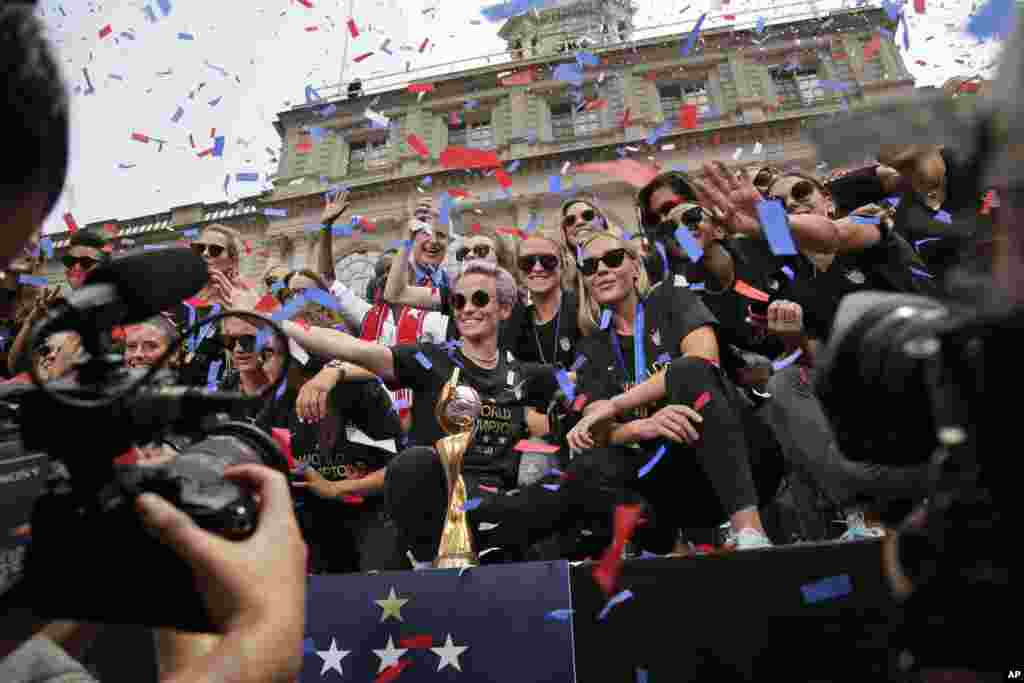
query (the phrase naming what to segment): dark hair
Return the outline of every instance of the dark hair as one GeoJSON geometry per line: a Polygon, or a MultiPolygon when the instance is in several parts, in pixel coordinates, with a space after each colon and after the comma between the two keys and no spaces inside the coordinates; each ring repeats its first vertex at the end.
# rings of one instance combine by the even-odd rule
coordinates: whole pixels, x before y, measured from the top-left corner
{"type": "Polygon", "coordinates": [[[808,181],[823,195],[827,197],[831,196],[831,193],[821,181],[812,175],[801,172],[782,172],[775,177],[766,189],[767,195],[772,196],[771,188],[781,180],[788,177],[793,177],[808,181]]]}
{"type": "Polygon", "coordinates": [[[100,260],[109,260],[109,254],[103,250],[109,242],[104,236],[97,232],[92,230],[79,230],[72,234],[68,245],[68,249],[75,247],[87,247],[97,249],[101,251],[100,260]]]}
{"type": "Polygon", "coordinates": [[[683,199],[696,201],[697,197],[690,178],[686,173],[679,171],[671,171],[660,174],[653,179],[638,192],[636,200],[636,205],[639,210],[641,225],[645,228],[653,228],[661,222],[661,218],[651,211],[648,205],[653,194],[659,189],[665,187],[669,188],[683,199]]]}
{"type": "Polygon", "coordinates": [[[18,203],[27,193],[42,191],[48,194],[47,213],[53,208],[62,193],[66,178],[69,147],[69,103],[59,67],[44,37],[43,27],[33,14],[34,3],[3,3],[0,7],[0,68],[5,84],[4,100],[8,103],[0,120],[7,136],[33,152],[22,159],[21,163],[4,165],[0,172],[0,184],[5,190],[0,203],[18,203]]]}

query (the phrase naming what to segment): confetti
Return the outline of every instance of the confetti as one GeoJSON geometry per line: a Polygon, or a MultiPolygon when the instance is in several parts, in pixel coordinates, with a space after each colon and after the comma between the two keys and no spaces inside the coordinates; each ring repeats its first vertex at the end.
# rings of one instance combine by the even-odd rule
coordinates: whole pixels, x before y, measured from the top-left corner
{"type": "Polygon", "coordinates": [[[78,226],[73,216],[70,212],[64,214],[63,218],[67,227],[69,232],[75,232],[78,230],[78,226]]]}
{"type": "Polygon", "coordinates": [[[944,210],[940,210],[934,215],[934,219],[939,222],[947,224],[952,224],[952,218],[950,214],[944,210]]]}
{"type": "Polygon", "coordinates": [[[160,9],[164,16],[168,16],[171,12],[171,0],[157,0],[157,3],[160,9]]]}
{"type": "Polygon", "coordinates": [[[542,441],[528,440],[524,439],[517,442],[513,448],[517,451],[527,453],[537,453],[552,454],[557,453],[561,448],[555,444],[549,444],[542,441]]]}
{"type": "Polygon", "coordinates": [[[430,150],[420,137],[415,134],[408,134],[407,139],[408,145],[420,156],[423,158],[429,158],[431,155],[430,150]]]}
{"type": "Polygon", "coordinates": [[[605,309],[602,313],[600,324],[600,329],[608,329],[611,322],[612,313],[610,309],[605,309]]]}
{"type": "Polygon", "coordinates": [[[560,485],[556,484],[544,484],[541,486],[547,490],[552,492],[556,492],[560,489],[560,485]]]}
{"type": "Polygon", "coordinates": [[[698,39],[701,27],[708,13],[704,13],[700,17],[690,34],[685,45],[682,47],[681,56],[686,57],[690,54],[698,39]]]}
{"type": "Polygon", "coordinates": [[[416,353],[415,358],[420,365],[425,369],[429,370],[432,369],[432,363],[421,351],[416,353]]]}
{"type": "Polygon", "coordinates": [[[482,498],[471,498],[466,501],[463,507],[463,511],[471,511],[478,508],[482,502],[482,498]]]}
{"type": "Polygon", "coordinates": [[[556,194],[561,192],[561,177],[557,175],[553,175],[548,177],[548,191],[551,193],[556,194]]]}
{"type": "Polygon", "coordinates": [[[638,477],[642,478],[646,476],[662,458],[667,451],[667,447],[663,444],[659,446],[659,447],[656,453],[638,472],[638,477]]]}
{"type": "Polygon", "coordinates": [[[646,140],[647,145],[655,145],[660,138],[671,131],[673,124],[669,121],[664,123],[649,134],[646,140]]]}
{"type": "Polygon", "coordinates": [[[766,21],[763,16],[759,16],[756,21],[755,31],[758,33],[763,33],[765,29],[766,21]]]}
{"type": "Polygon", "coordinates": [[[801,586],[801,591],[805,603],[812,604],[849,595],[853,589],[849,575],[843,574],[822,579],[818,581],[801,586]]]}
{"type": "Polygon", "coordinates": [[[553,75],[553,79],[559,81],[565,81],[578,87],[583,85],[583,71],[579,64],[573,63],[559,64],[555,69],[553,75]]]}
{"type": "Polygon", "coordinates": [[[914,276],[927,279],[934,279],[934,275],[928,272],[921,269],[915,267],[911,267],[911,271],[914,276]]]}
{"type": "Polygon", "coordinates": [[[801,357],[803,353],[801,349],[797,349],[797,350],[783,358],[772,363],[773,371],[778,372],[793,364],[801,357]]]}
{"type": "Polygon", "coordinates": [[[212,155],[215,157],[222,157],[223,155],[225,143],[225,136],[219,136],[214,139],[214,146],[212,149],[212,155]]]}
{"type": "Polygon", "coordinates": [[[374,51],[363,53],[353,58],[353,62],[360,63],[374,54],[374,51]]]}
{"type": "Polygon", "coordinates": [[[178,123],[182,117],[184,113],[183,107],[179,106],[171,118],[171,122],[178,123]]]}
{"type": "Polygon", "coordinates": [[[558,369],[556,373],[556,379],[562,392],[565,396],[568,402],[572,402],[575,397],[575,388],[570,378],[564,369],[558,369]]]}
{"type": "Polygon", "coordinates": [[[766,293],[753,287],[744,281],[737,279],[734,285],[734,291],[746,298],[756,301],[766,303],[770,301],[770,296],[766,293]]]}
{"type": "Polygon", "coordinates": [[[237,173],[235,176],[236,182],[257,182],[259,178],[259,173],[244,172],[242,173],[237,173]]]}
{"type": "Polygon", "coordinates": [[[568,608],[563,609],[559,609],[546,613],[546,619],[550,621],[559,621],[563,622],[570,621],[575,610],[568,608]]]}
{"type": "Polygon", "coordinates": [[[111,25],[108,24],[99,30],[99,38],[101,39],[111,34],[112,30],[111,25]]]}
{"type": "Polygon", "coordinates": [[[42,238],[39,244],[40,248],[46,253],[47,258],[52,258],[53,254],[54,246],[52,240],[49,238],[42,238]]]}
{"type": "Polygon", "coordinates": [[[675,238],[681,248],[685,251],[692,262],[696,263],[700,261],[704,254],[704,250],[696,240],[688,228],[681,226],[675,230],[675,238]]]}
{"type": "Polygon", "coordinates": [[[179,40],[192,41],[195,39],[193,34],[184,32],[178,32],[177,36],[179,40]]]}
{"type": "Polygon", "coordinates": [[[593,575],[595,580],[607,595],[611,595],[618,581],[618,577],[621,570],[623,551],[632,536],[639,521],[641,510],[640,505],[618,505],[615,510],[613,542],[604,552],[599,563],[593,568],[593,575]]]}
{"type": "Polygon", "coordinates": [[[341,306],[337,298],[328,292],[322,289],[309,289],[304,292],[307,301],[314,302],[326,308],[336,311],[341,310],[341,306]]]}
{"type": "Polygon", "coordinates": [[[694,410],[699,411],[703,409],[711,399],[711,396],[709,392],[706,391],[701,394],[698,397],[695,401],[693,406],[694,410]]]}
{"type": "Polygon", "coordinates": [[[757,202],[757,209],[764,234],[769,243],[772,253],[776,255],[794,255],[798,253],[790,231],[787,215],[781,203],[777,201],[762,201],[757,202]]]}
{"type": "Polygon", "coordinates": [[[45,287],[49,280],[44,276],[37,276],[26,274],[20,274],[18,277],[18,283],[38,287],[45,287]]]}
{"type": "Polygon", "coordinates": [[[223,98],[220,96],[208,102],[208,106],[213,107],[220,103],[223,98]]]}
{"type": "Polygon", "coordinates": [[[419,48],[418,52],[422,54],[426,48],[429,42],[429,38],[424,38],[424,39],[420,45],[419,48]]]}
{"type": "Polygon", "coordinates": [[[679,127],[685,129],[692,129],[697,127],[697,107],[693,104],[686,104],[679,109],[679,127]]]}
{"type": "Polygon", "coordinates": [[[349,18],[346,23],[347,26],[352,37],[359,37],[359,31],[355,22],[353,18],[349,18]]]}
{"type": "Polygon", "coordinates": [[[598,620],[603,621],[608,615],[614,607],[634,597],[634,594],[628,590],[623,590],[611,598],[598,615],[598,620]]]}

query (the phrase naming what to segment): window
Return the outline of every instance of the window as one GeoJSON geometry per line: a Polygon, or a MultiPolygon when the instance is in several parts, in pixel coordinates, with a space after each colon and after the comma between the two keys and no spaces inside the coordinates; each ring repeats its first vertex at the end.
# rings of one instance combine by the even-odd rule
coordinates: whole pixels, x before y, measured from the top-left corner
{"type": "Polygon", "coordinates": [[[585,111],[583,100],[577,105],[572,98],[551,104],[552,135],[555,141],[571,140],[577,137],[585,137],[598,133],[602,129],[601,114],[600,110],[585,111]]]}
{"type": "Polygon", "coordinates": [[[387,163],[387,140],[382,138],[378,140],[369,140],[358,142],[352,142],[350,146],[349,173],[359,172],[381,167],[387,163]]]}
{"type": "Polygon", "coordinates": [[[783,109],[798,108],[804,106],[810,106],[820,102],[825,96],[825,90],[820,84],[816,66],[796,66],[789,64],[784,66],[772,67],[770,71],[779,99],[779,106],[783,109]]]}
{"type": "Polygon", "coordinates": [[[494,149],[494,134],[489,111],[484,118],[481,114],[475,117],[469,113],[460,119],[449,117],[448,128],[448,145],[463,146],[475,149],[494,149]]]}
{"type": "Polygon", "coordinates": [[[679,112],[683,105],[694,105],[696,108],[698,124],[710,117],[712,107],[706,81],[684,81],[674,83],[662,84],[658,86],[659,96],[662,112],[666,121],[678,122],[679,112]]]}

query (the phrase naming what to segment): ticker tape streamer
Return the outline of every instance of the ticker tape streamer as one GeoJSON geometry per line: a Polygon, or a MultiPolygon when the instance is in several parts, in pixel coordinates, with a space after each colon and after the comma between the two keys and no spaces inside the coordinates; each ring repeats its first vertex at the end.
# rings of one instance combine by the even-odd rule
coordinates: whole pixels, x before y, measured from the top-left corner
{"type": "Polygon", "coordinates": [[[801,348],[783,358],[772,363],[773,371],[777,372],[788,367],[797,361],[801,357],[803,352],[801,348]]]}
{"type": "Polygon", "coordinates": [[[634,597],[634,594],[628,589],[620,592],[611,598],[598,615],[598,620],[603,621],[614,607],[634,597]]]}
{"type": "Polygon", "coordinates": [[[845,574],[825,578],[815,582],[802,585],[801,590],[805,603],[812,604],[842,597],[851,594],[853,589],[850,577],[845,574]]]}

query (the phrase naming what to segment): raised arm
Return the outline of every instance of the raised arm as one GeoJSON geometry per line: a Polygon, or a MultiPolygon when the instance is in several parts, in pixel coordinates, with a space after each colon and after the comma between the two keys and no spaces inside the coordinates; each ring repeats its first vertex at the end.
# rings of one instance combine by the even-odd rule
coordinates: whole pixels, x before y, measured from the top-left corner
{"type": "Polygon", "coordinates": [[[390,347],[358,339],[340,331],[323,328],[312,328],[306,329],[296,323],[285,321],[281,325],[286,334],[306,349],[321,356],[338,359],[358,365],[386,381],[395,380],[394,358],[390,347]]]}
{"type": "Polygon", "coordinates": [[[348,208],[348,192],[342,192],[332,199],[329,194],[326,200],[321,219],[323,227],[320,236],[317,264],[317,271],[329,286],[333,285],[335,281],[335,275],[333,257],[333,236],[332,229],[335,222],[348,208]]]}
{"type": "Polygon", "coordinates": [[[406,241],[403,251],[393,260],[384,291],[384,299],[389,303],[397,305],[403,305],[430,310],[438,310],[441,306],[440,294],[430,287],[414,286],[408,284],[408,274],[413,246],[419,241],[429,239],[430,234],[428,225],[413,218],[410,222],[410,228],[415,231],[411,240],[406,241]]]}

